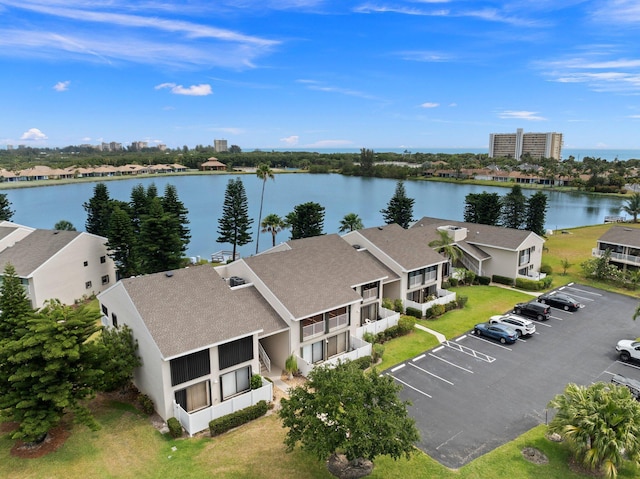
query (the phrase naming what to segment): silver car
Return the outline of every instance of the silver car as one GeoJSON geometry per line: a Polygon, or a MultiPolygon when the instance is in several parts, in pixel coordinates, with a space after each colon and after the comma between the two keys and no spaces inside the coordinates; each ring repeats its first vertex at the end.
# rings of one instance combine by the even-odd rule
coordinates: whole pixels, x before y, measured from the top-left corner
{"type": "Polygon", "coordinates": [[[507,314],[505,315],[500,315],[492,316],[489,322],[492,324],[501,323],[509,326],[516,331],[519,337],[525,336],[528,337],[533,335],[536,331],[535,323],[525,318],[512,314],[507,314]]]}

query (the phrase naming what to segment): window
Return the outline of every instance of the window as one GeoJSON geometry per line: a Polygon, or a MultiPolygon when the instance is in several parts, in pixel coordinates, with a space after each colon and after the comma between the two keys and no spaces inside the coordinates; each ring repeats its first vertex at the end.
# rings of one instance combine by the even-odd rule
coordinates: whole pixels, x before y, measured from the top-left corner
{"type": "Polygon", "coordinates": [[[530,260],[532,248],[528,248],[519,252],[519,266],[521,266],[530,262],[530,260]]]}
{"type": "Polygon", "coordinates": [[[83,267],[87,267],[88,265],[88,261],[84,261],[83,265],[85,266],[83,267]]]}
{"type": "Polygon", "coordinates": [[[244,362],[252,360],[254,357],[253,342],[253,336],[244,338],[221,345],[218,348],[219,369],[222,370],[244,362]]]}
{"type": "Polygon", "coordinates": [[[103,264],[106,262],[106,258],[105,256],[101,256],[100,259],[100,263],[103,264]]]}
{"type": "Polygon", "coordinates": [[[179,390],[175,392],[175,401],[187,412],[192,412],[211,406],[210,385],[209,381],[204,381],[183,389],[179,390]]]}
{"type": "Polygon", "coordinates": [[[250,390],[250,378],[251,370],[249,366],[248,366],[223,375],[222,374],[221,379],[222,399],[225,400],[236,395],[250,390]]]}
{"type": "Polygon", "coordinates": [[[370,299],[379,297],[378,296],[378,284],[379,283],[376,282],[372,283],[366,284],[362,286],[362,295],[364,300],[370,299]]]}
{"type": "Polygon", "coordinates": [[[111,317],[112,319],[112,323],[113,327],[118,328],[118,324],[117,315],[113,313],[112,313],[111,317]]]}
{"type": "Polygon", "coordinates": [[[109,275],[105,275],[101,277],[102,283],[102,285],[108,284],[110,280],[109,275]]]}
{"type": "Polygon", "coordinates": [[[104,315],[107,316],[108,316],[108,308],[103,304],[102,306],[101,304],[101,309],[104,315]]]}
{"type": "Polygon", "coordinates": [[[90,289],[92,287],[92,283],[91,281],[87,281],[85,284],[85,288],[88,289],[90,289]]]}
{"type": "Polygon", "coordinates": [[[209,349],[201,351],[177,358],[170,361],[171,379],[172,386],[179,384],[210,374],[210,362],[209,349]]]}
{"type": "Polygon", "coordinates": [[[312,317],[303,319],[301,322],[301,340],[305,340],[317,335],[323,334],[325,331],[324,315],[320,314],[312,317]]]}
{"type": "Polygon", "coordinates": [[[306,361],[310,363],[316,363],[322,361],[324,358],[324,346],[325,342],[324,339],[310,345],[307,345],[301,348],[302,358],[306,361]]]}
{"type": "Polygon", "coordinates": [[[349,315],[347,307],[343,307],[331,311],[327,314],[328,320],[329,331],[339,328],[347,326],[349,323],[349,315]]]}
{"type": "Polygon", "coordinates": [[[347,350],[347,335],[344,333],[331,337],[327,339],[327,356],[330,357],[343,353],[347,350]]]}

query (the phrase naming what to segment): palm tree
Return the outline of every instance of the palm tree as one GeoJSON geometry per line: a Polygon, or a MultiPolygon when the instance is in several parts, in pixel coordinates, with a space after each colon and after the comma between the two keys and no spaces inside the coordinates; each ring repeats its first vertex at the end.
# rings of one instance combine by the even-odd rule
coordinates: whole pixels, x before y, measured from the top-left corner
{"type": "Polygon", "coordinates": [[[276,214],[268,214],[260,224],[262,233],[270,232],[272,235],[272,244],[274,248],[276,244],[276,237],[277,233],[281,231],[287,227],[286,221],[276,214]]]}
{"type": "MultiPolygon", "coordinates": [[[[261,225],[263,205],[264,193],[266,183],[267,179],[275,179],[273,171],[270,168],[268,164],[264,163],[258,165],[256,172],[257,177],[263,181],[261,196],[260,208],[259,212],[258,225],[261,225]]],[[[256,254],[258,253],[259,247],[259,238],[260,230],[258,230],[256,241],[256,254]]]]}
{"type": "Polygon", "coordinates": [[[439,238],[430,242],[429,246],[434,248],[440,253],[447,257],[451,261],[452,265],[459,259],[462,257],[462,253],[453,242],[453,239],[446,230],[437,230],[439,238]]]}
{"type": "Polygon", "coordinates": [[[629,198],[628,197],[626,204],[621,207],[627,213],[633,216],[633,222],[635,223],[637,222],[637,218],[640,213],[640,193],[635,193],[631,194],[633,195],[629,198]]]}
{"type": "Polygon", "coordinates": [[[563,394],[558,395],[549,403],[549,407],[556,409],[557,413],[549,425],[549,431],[557,433],[568,443],[577,459],[592,470],[601,471],[609,478],[616,478],[617,469],[624,461],[625,457],[634,462],[640,458],[640,405],[626,387],[602,382],[597,382],[587,387],[574,384],[567,385],[563,394]]]}
{"type": "Polygon", "coordinates": [[[340,226],[339,231],[341,233],[346,232],[350,232],[356,230],[362,229],[364,226],[360,217],[355,213],[347,213],[344,217],[340,222],[340,226]]]}

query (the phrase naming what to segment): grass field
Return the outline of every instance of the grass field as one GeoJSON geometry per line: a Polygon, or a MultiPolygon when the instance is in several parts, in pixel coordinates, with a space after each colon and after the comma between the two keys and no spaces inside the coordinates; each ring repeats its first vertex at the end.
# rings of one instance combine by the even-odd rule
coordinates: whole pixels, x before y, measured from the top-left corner
{"type": "MultiPolygon", "coordinates": [[[[102,428],[94,433],[83,426],[73,426],[69,439],[57,451],[39,459],[19,459],[9,454],[14,442],[7,433],[0,433],[0,477],[20,479],[33,478],[133,478],[137,479],[156,478],[171,479],[175,478],[272,479],[331,479],[322,462],[298,449],[286,454],[283,442],[285,433],[276,415],[272,414],[216,438],[201,437],[175,440],[161,434],[151,426],[149,419],[131,406],[115,402],[94,402],[96,417],[102,428]]],[[[419,451],[409,460],[394,461],[385,457],[378,458],[371,479],[417,479],[428,478],[451,479],[568,479],[594,477],[589,474],[580,474],[569,469],[569,454],[565,445],[545,439],[545,426],[538,426],[511,442],[477,459],[458,470],[450,470],[419,451]],[[521,451],[524,446],[534,446],[548,455],[549,463],[545,465],[534,465],[522,457],[521,451]]],[[[424,320],[419,323],[442,333],[448,338],[453,338],[469,330],[478,322],[486,321],[491,315],[506,312],[517,302],[531,300],[531,295],[514,289],[491,286],[455,287],[456,292],[469,298],[465,309],[452,311],[435,320],[424,320]]],[[[590,282],[581,277],[580,263],[590,257],[596,240],[610,225],[600,225],[568,230],[569,234],[558,234],[549,238],[543,260],[554,268],[554,286],[574,281],[614,290],[609,286],[590,282]],[[562,258],[567,258],[572,264],[565,276],[560,275],[562,258]]],[[[381,370],[413,357],[437,344],[435,337],[417,329],[413,334],[386,343],[381,370]]],[[[627,463],[617,476],[623,479],[640,478],[640,468],[627,463]]]]}

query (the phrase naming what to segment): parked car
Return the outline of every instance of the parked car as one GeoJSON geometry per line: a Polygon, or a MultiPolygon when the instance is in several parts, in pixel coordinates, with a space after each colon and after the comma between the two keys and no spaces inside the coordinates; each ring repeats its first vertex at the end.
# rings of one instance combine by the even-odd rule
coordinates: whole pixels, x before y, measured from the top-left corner
{"type": "Polygon", "coordinates": [[[518,338],[516,331],[511,327],[504,324],[492,324],[488,322],[476,324],[474,328],[474,334],[478,336],[484,336],[498,340],[503,344],[508,343],[510,344],[515,342],[518,338]]]}
{"type": "Polygon", "coordinates": [[[539,321],[548,320],[551,314],[549,306],[535,301],[527,303],[519,303],[514,306],[514,310],[513,312],[517,315],[524,316],[535,319],[539,321]]]}
{"type": "Polygon", "coordinates": [[[501,315],[492,316],[489,322],[492,324],[505,324],[515,330],[519,337],[526,336],[532,336],[536,331],[536,327],[533,322],[525,318],[511,314],[501,315]]]}
{"type": "Polygon", "coordinates": [[[635,399],[640,401],[640,381],[629,378],[616,374],[611,379],[612,383],[620,385],[627,387],[635,398],[635,399]]]}
{"type": "Polygon", "coordinates": [[[570,296],[564,293],[547,293],[539,296],[537,300],[541,303],[545,304],[568,311],[576,311],[584,306],[570,296]]]}
{"type": "Polygon", "coordinates": [[[616,350],[618,351],[620,359],[623,361],[628,361],[632,359],[640,360],[640,341],[630,340],[619,340],[616,346],[616,350]]]}

